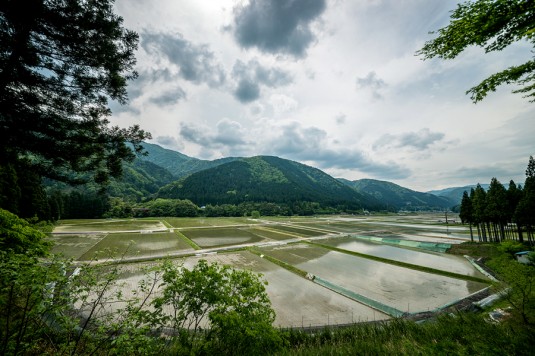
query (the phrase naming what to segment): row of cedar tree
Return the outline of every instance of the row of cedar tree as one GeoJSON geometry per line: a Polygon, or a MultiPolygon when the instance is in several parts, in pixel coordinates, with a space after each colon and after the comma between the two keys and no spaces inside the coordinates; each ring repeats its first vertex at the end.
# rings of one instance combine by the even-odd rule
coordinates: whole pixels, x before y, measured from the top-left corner
{"type": "Polygon", "coordinates": [[[535,221],[535,161],[531,155],[526,172],[526,179],[524,187],[517,185],[511,180],[507,190],[496,178],[492,178],[488,191],[486,191],[478,184],[475,189],[471,189],[470,193],[464,192],[460,208],[460,217],[462,222],[470,224],[470,230],[472,241],[474,232],[473,227],[477,229],[478,240],[484,242],[491,241],[498,242],[508,239],[516,239],[520,242],[535,245],[534,233],[535,221]]]}

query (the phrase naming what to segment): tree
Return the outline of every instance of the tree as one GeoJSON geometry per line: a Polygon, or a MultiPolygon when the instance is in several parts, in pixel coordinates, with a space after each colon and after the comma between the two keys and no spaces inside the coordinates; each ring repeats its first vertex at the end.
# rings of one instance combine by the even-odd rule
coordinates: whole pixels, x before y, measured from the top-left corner
{"type": "Polygon", "coordinates": [[[526,170],[526,178],[522,197],[517,206],[515,213],[515,219],[518,224],[526,227],[528,235],[528,240],[530,243],[534,243],[533,238],[533,228],[535,225],[535,162],[534,157],[530,156],[527,169],[526,170]]]}
{"type": "Polygon", "coordinates": [[[110,127],[107,118],[111,113],[107,105],[110,99],[125,104],[127,97],[126,86],[128,80],[136,78],[134,53],[137,47],[138,34],[122,27],[123,20],[113,12],[113,0],[5,0],[0,3],[0,138],[0,166],[6,166],[23,157],[27,158],[33,172],[43,176],[70,182],[81,182],[89,179],[88,172],[99,183],[107,182],[110,176],[120,176],[122,159],[131,160],[136,156],[125,143],[132,142],[136,152],[141,152],[140,141],[151,136],[136,125],[126,129],[110,127]]]}
{"type": "Polygon", "coordinates": [[[475,189],[471,195],[472,206],[473,210],[473,217],[474,221],[477,225],[480,238],[480,240],[482,236],[484,242],[487,242],[487,236],[485,228],[486,214],[485,216],[486,198],[486,191],[482,188],[480,184],[478,183],[475,189]]]}
{"type": "Polygon", "coordinates": [[[505,232],[504,227],[507,222],[507,191],[499,181],[493,176],[487,193],[486,200],[485,213],[487,220],[491,223],[493,229],[489,229],[489,233],[493,234],[497,242],[505,239],[505,232]],[[498,227],[500,230],[499,235],[497,229],[498,227]]]}
{"type": "Polygon", "coordinates": [[[161,296],[154,299],[153,304],[156,317],[152,319],[157,325],[170,327],[179,333],[183,347],[189,347],[188,353],[197,354],[203,349],[208,354],[263,354],[269,351],[274,351],[282,345],[280,334],[272,326],[275,316],[263,284],[258,276],[249,271],[232,269],[215,263],[211,264],[201,259],[190,271],[167,261],[161,266],[163,282],[161,296]],[[208,343],[204,344],[198,333],[199,329],[209,327],[210,331],[207,336],[208,343]],[[171,310],[167,314],[163,310],[171,310]]]}
{"type": "Polygon", "coordinates": [[[473,216],[473,212],[472,203],[468,194],[467,191],[464,191],[461,203],[460,209],[459,216],[463,224],[466,223],[469,223],[471,241],[473,242],[473,233],[472,228],[473,216]]]}
{"type": "Polygon", "coordinates": [[[523,243],[523,239],[522,230],[520,225],[514,218],[515,211],[521,199],[523,194],[521,186],[517,186],[512,179],[509,184],[509,187],[507,191],[507,221],[512,222],[514,221],[516,224],[518,234],[519,242],[523,243]]]}
{"type": "MultiPolygon", "coordinates": [[[[485,52],[499,51],[516,42],[525,40],[535,45],[535,3],[531,0],[475,0],[462,3],[452,12],[449,25],[438,30],[438,37],[426,43],[417,53],[425,59],[436,57],[447,59],[452,59],[456,57],[467,48],[474,45],[484,48],[485,52]]],[[[535,60],[530,60],[525,63],[510,67],[490,76],[477,85],[467,91],[473,102],[479,102],[490,92],[495,91],[497,87],[503,84],[515,84],[520,87],[512,93],[522,93],[533,102],[535,101],[535,60]]]]}

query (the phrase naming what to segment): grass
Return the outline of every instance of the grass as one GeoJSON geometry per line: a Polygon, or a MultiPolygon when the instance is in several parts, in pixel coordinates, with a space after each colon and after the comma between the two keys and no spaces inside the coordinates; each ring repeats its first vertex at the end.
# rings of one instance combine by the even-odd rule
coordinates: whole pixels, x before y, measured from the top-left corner
{"type": "Polygon", "coordinates": [[[512,329],[507,325],[487,323],[482,317],[472,314],[458,314],[453,316],[445,315],[439,317],[433,321],[421,324],[399,319],[384,323],[362,324],[340,329],[326,329],[310,334],[297,330],[287,331],[286,336],[288,346],[277,354],[284,355],[460,355],[528,355],[533,353],[534,340],[529,330],[512,329]]]}

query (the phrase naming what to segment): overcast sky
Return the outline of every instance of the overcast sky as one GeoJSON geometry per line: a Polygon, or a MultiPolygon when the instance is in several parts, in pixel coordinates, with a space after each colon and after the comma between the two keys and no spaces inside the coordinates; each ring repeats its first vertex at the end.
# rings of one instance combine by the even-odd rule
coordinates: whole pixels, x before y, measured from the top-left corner
{"type": "Polygon", "coordinates": [[[334,176],[352,180],[363,178],[386,180],[420,191],[487,182],[494,176],[506,184],[512,179],[522,184],[529,156],[535,154],[535,104],[510,91],[515,87],[503,87],[476,105],[464,93],[487,76],[508,66],[521,63],[533,57],[529,43],[519,43],[499,53],[486,54],[480,48],[471,48],[454,60],[422,60],[414,54],[432,35],[428,33],[447,25],[450,13],[458,2],[443,0],[154,0],[116,0],[116,10],[124,19],[126,27],[140,33],[140,45],[137,53],[139,78],[129,85],[130,102],[126,106],[112,105],[112,122],[121,126],[137,124],[154,135],[152,142],[196,158],[213,159],[229,156],[275,155],[317,167],[334,176]]]}

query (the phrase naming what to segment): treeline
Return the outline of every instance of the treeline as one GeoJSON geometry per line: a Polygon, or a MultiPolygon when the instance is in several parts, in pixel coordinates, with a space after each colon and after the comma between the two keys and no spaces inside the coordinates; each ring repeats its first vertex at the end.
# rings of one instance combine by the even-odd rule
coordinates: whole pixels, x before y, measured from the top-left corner
{"type": "Polygon", "coordinates": [[[511,180],[507,189],[495,178],[492,178],[488,191],[484,190],[479,184],[470,193],[464,192],[460,208],[460,217],[463,223],[469,223],[472,241],[474,232],[472,226],[476,228],[479,241],[488,242],[499,242],[509,239],[515,239],[522,243],[535,244],[534,236],[535,218],[535,161],[531,155],[526,172],[526,180],[523,188],[511,180]]]}
{"type": "Polygon", "coordinates": [[[210,217],[230,217],[251,216],[255,215],[262,216],[291,216],[295,215],[308,216],[318,214],[355,213],[361,213],[361,210],[356,210],[344,205],[339,205],[334,207],[328,206],[323,206],[318,202],[299,201],[288,204],[265,202],[246,202],[235,205],[233,204],[209,205],[199,207],[189,200],[159,198],[145,202],[137,203],[128,202],[118,198],[111,198],[109,202],[110,207],[103,215],[103,217],[114,218],[143,217],[160,217],[164,216],[173,217],[195,217],[199,216],[210,217]]]}

